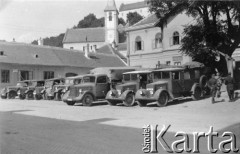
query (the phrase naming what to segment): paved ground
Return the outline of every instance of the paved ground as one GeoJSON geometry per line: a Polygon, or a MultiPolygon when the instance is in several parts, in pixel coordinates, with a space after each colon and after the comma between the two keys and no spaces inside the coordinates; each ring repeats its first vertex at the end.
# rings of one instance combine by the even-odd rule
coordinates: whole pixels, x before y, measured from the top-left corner
{"type": "MultiPolygon", "coordinates": [[[[211,104],[209,98],[198,101],[185,100],[173,103],[167,107],[159,108],[153,104],[143,108],[136,106],[132,107],[114,106],[110,106],[103,102],[91,107],[84,107],[80,105],[72,106],[68,106],[62,102],[39,100],[41,101],[27,100],[0,100],[0,145],[1,153],[83,153],[143,153],[141,150],[143,142],[142,127],[147,124],[158,124],[160,129],[165,125],[172,124],[166,137],[166,139],[170,144],[174,139],[175,132],[182,131],[190,133],[195,132],[208,132],[210,126],[221,135],[223,131],[231,131],[237,135],[237,145],[240,149],[240,98],[231,103],[227,101],[226,93],[223,93],[221,99],[225,99],[225,101],[219,101],[215,104],[211,104]]],[[[207,153],[206,144],[206,138],[200,141],[200,153],[207,153]]],[[[165,153],[161,147],[158,147],[159,153],[165,153]]],[[[215,147],[218,147],[219,139],[216,139],[215,147]]]]}

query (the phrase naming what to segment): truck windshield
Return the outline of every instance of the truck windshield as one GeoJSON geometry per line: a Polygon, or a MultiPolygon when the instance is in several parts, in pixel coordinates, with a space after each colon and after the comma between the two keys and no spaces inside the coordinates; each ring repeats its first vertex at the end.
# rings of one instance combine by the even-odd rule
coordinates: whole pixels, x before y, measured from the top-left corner
{"type": "Polygon", "coordinates": [[[131,74],[131,79],[132,81],[136,81],[138,78],[137,74],[131,74]]]}
{"type": "Polygon", "coordinates": [[[162,72],[162,79],[169,79],[170,77],[170,72],[162,72]]]}
{"type": "Polygon", "coordinates": [[[83,83],[94,83],[95,81],[95,77],[93,76],[86,76],[84,77],[83,78],[83,83]]]}
{"type": "Polygon", "coordinates": [[[82,81],[82,79],[74,79],[74,80],[73,84],[77,85],[75,84],[80,84],[82,81]]]}
{"type": "Polygon", "coordinates": [[[162,76],[161,72],[154,72],[153,75],[154,79],[161,79],[162,77],[162,76]]]}
{"type": "Polygon", "coordinates": [[[124,74],[123,77],[124,81],[130,81],[130,74],[124,74]]]}

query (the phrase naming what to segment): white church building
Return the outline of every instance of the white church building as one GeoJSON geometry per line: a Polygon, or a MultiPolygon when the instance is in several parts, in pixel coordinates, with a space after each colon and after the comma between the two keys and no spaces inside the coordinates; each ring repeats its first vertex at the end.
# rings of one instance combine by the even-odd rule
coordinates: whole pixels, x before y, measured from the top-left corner
{"type": "Polygon", "coordinates": [[[92,52],[106,44],[110,44],[114,43],[118,44],[119,40],[118,35],[118,15],[119,13],[114,0],[109,0],[105,9],[104,8],[105,16],[105,27],[90,28],[72,29],[67,29],[63,41],[63,48],[85,51],[87,51],[85,50],[92,52]]]}

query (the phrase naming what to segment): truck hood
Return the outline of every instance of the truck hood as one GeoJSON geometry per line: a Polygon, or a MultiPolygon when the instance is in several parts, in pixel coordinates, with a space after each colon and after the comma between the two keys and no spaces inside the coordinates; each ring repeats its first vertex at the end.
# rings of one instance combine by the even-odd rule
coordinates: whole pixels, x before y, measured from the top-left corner
{"type": "Polygon", "coordinates": [[[121,85],[116,85],[116,89],[122,89],[123,87],[134,86],[138,84],[135,82],[127,82],[129,83],[119,84],[121,85]]]}

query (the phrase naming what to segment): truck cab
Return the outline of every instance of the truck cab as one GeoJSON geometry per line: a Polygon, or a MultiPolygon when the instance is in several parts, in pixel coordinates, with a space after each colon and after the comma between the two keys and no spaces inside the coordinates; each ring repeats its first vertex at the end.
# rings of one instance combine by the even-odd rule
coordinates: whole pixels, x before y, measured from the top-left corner
{"type": "Polygon", "coordinates": [[[20,89],[21,88],[27,88],[29,83],[32,81],[28,80],[23,80],[25,81],[20,81],[15,85],[17,86],[8,86],[2,89],[1,92],[1,98],[4,99],[8,98],[9,99],[14,99],[17,95],[18,97],[18,92],[20,89]]]}
{"type": "Polygon", "coordinates": [[[69,87],[69,91],[63,97],[63,101],[67,103],[69,105],[74,105],[76,102],[84,104],[82,105],[85,106],[91,106],[93,102],[99,100],[104,99],[107,93],[110,89],[110,84],[108,76],[105,74],[86,74],[88,75],[83,75],[81,84],[75,85],[73,85],[69,87]]]}
{"type": "Polygon", "coordinates": [[[62,100],[63,95],[68,91],[70,86],[72,85],[76,85],[81,83],[82,81],[82,79],[83,75],[77,75],[79,76],[67,77],[65,80],[64,84],[58,84],[54,85],[53,90],[54,88],[54,99],[57,100],[57,101],[62,100]]]}
{"type": "Polygon", "coordinates": [[[161,69],[152,71],[151,75],[153,82],[149,84],[147,84],[147,86],[146,90],[142,89],[138,90],[136,94],[136,100],[140,107],[141,106],[146,106],[147,103],[154,102],[156,101],[158,106],[166,106],[169,101],[172,100],[180,98],[187,97],[191,96],[194,100],[197,100],[201,98],[202,94],[202,90],[206,83],[205,84],[206,78],[206,76],[202,75],[201,74],[201,69],[197,68],[164,68],[166,69],[161,69]]]}
{"type": "Polygon", "coordinates": [[[145,70],[142,70],[138,71],[134,71],[123,73],[123,77],[122,84],[120,84],[116,85],[116,89],[111,89],[107,94],[106,99],[110,105],[115,105],[120,102],[121,102],[126,106],[133,106],[135,102],[135,94],[137,90],[141,89],[145,89],[147,84],[151,81],[149,77],[151,76],[149,76],[151,72],[152,71],[145,70]]]}
{"type": "Polygon", "coordinates": [[[28,86],[22,87],[19,89],[17,93],[20,99],[26,99],[24,98],[29,99],[34,99],[33,91],[34,91],[36,87],[40,87],[44,85],[44,80],[31,80],[30,82],[29,80],[28,86]]]}

